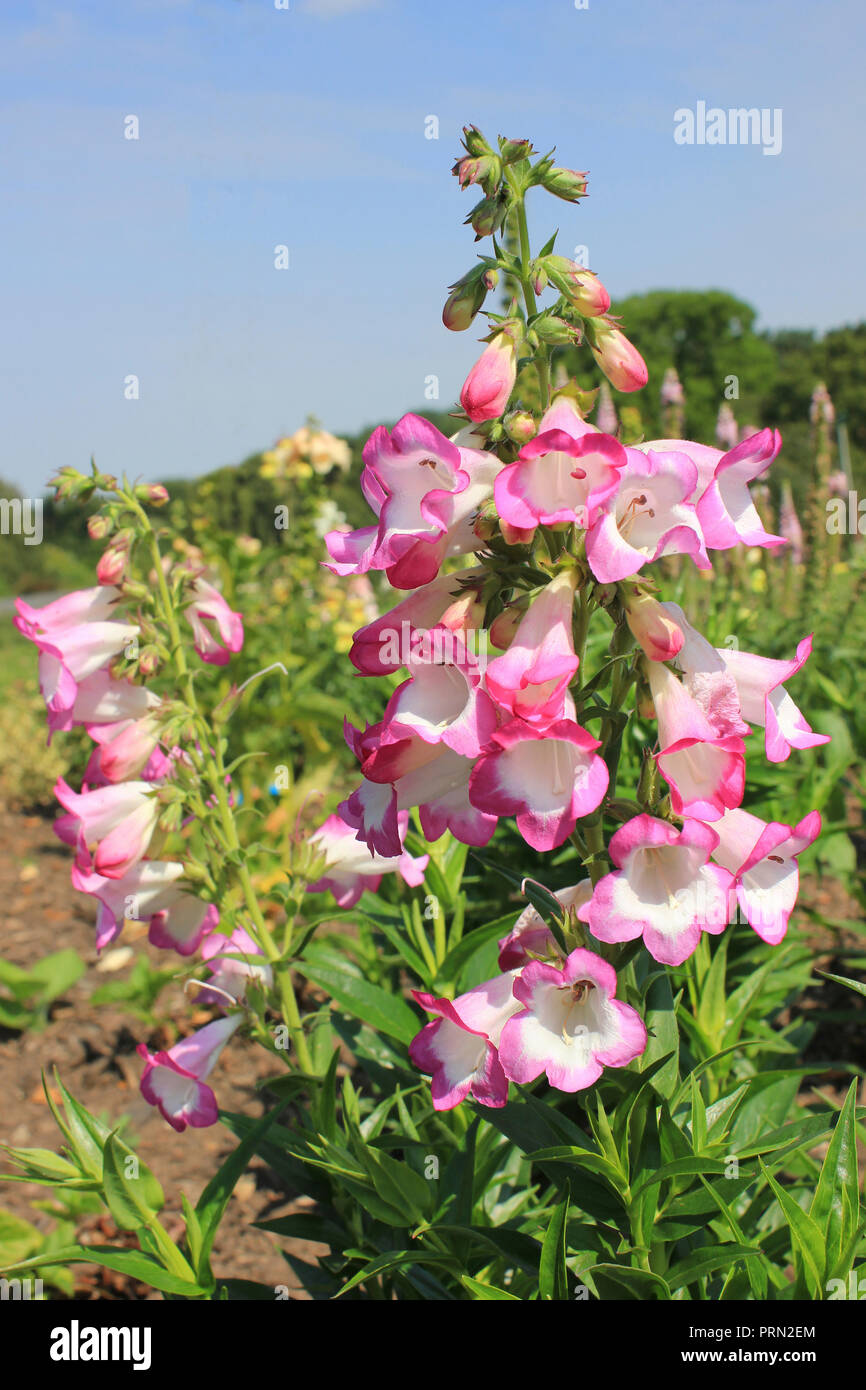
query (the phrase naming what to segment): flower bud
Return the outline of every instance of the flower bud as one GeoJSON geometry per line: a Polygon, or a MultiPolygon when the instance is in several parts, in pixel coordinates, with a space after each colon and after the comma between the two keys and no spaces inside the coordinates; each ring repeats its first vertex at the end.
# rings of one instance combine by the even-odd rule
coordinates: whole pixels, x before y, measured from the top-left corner
{"type": "Polygon", "coordinates": [[[444,325],[452,331],[463,331],[469,327],[483,304],[487,293],[487,288],[484,282],[484,276],[472,271],[451,287],[451,292],[443,308],[442,317],[444,325]]]}
{"type": "Polygon", "coordinates": [[[502,176],[502,162],[496,155],[483,155],[476,157],[469,157],[456,161],[451,173],[457,177],[462,189],[478,182],[487,194],[493,194],[498,186],[502,176]]]}
{"type": "Polygon", "coordinates": [[[138,668],[142,676],[149,677],[155,674],[159,668],[160,664],[160,658],[157,649],[153,647],[145,647],[141,652],[139,657],[138,668]]]}
{"type": "Polygon", "coordinates": [[[533,331],[541,342],[556,345],[568,345],[580,340],[579,331],[563,319],[553,314],[545,313],[534,320],[531,326],[533,331]]]}
{"type": "Polygon", "coordinates": [[[650,594],[638,592],[625,597],[625,609],[628,626],[647,657],[652,661],[661,662],[672,660],[681,649],[684,639],[683,632],[659,601],[650,594]]]}
{"type": "Polygon", "coordinates": [[[508,210],[509,199],[507,195],[501,192],[486,197],[473,208],[464,223],[472,226],[476,234],[475,241],[480,240],[485,236],[495,234],[503,224],[508,210]]]}
{"type": "Polygon", "coordinates": [[[97,579],[101,585],[114,585],[120,582],[124,575],[129,561],[129,542],[121,541],[112,544],[104,552],[97,565],[96,572],[97,579]]]}
{"type": "Polygon", "coordinates": [[[514,342],[509,333],[498,333],[487,346],[467,377],[460,394],[461,404],[472,423],[496,418],[504,412],[516,381],[517,360],[514,342]]]}
{"type": "Polygon", "coordinates": [[[488,499],[479,509],[473,525],[473,533],[480,541],[488,541],[494,538],[499,532],[499,521],[493,501],[488,499]]]}
{"type": "Polygon", "coordinates": [[[463,128],[463,143],[465,148],[470,155],[479,156],[490,155],[494,152],[476,125],[471,125],[463,128]]]}
{"type": "Polygon", "coordinates": [[[481,278],[485,288],[489,291],[494,289],[498,286],[499,280],[499,270],[495,267],[488,267],[484,272],[481,278]]]}
{"type": "Polygon", "coordinates": [[[492,622],[489,629],[489,635],[491,643],[500,650],[505,650],[510,646],[518,627],[528,608],[529,604],[528,599],[508,605],[492,622]]]}
{"type": "Polygon", "coordinates": [[[514,411],[504,418],[504,425],[507,436],[513,441],[521,445],[529,442],[537,432],[538,426],[533,416],[527,411],[514,411]]]}
{"type": "Polygon", "coordinates": [[[169,500],[169,494],[164,485],[158,484],[151,484],[143,487],[141,491],[144,495],[144,499],[152,505],[158,507],[165,505],[169,500]]]}
{"type": "Polygon", "coordinates": [[[647,384],[648,372],[642,356],[621,331],[605,318],[590,320],[589,345],[597,363],[615,389],[625,392],[638,390],[647,384]]]}
{"type": "Polygon", "coordinates": [[[534,151],[530,140],[525,139],[511,140],[500,137],[499,142],[500,154],[504,164],[509,165],[530,157],[534,151]]]}
{"type": "Polygon", "coordinates": [[[606,313],[610,306],[610,297],[606,289],[594,273],[579,266],[568,258],[557,256],[549,256],[544,259],[543,264],[553,284],[583,316],[593,318],[598,317],[606,313]]]}
{"type": "Polygon", "coordinates": [[[534,537],[536,528],[523,528],[515,526],[504,520],[500,520],[500,531],[507,545],[522,545],[529,544],[534,537]]]}
{"type": "Polygon", "coordinates": [[[110,535],[113,528],[113,522],[109,517],[99,514],[94,514],[88,518],[87,525],[88,534],[92,540],[99,541],[105,539],[110,535]]]}
{"type": "Polygon", "coordinates": [[[542,180],[543,187],[556,196],[570,202],[574,202],[586,195],[587,173],[569,170],[558,166],[552,166],[542,180]]]}

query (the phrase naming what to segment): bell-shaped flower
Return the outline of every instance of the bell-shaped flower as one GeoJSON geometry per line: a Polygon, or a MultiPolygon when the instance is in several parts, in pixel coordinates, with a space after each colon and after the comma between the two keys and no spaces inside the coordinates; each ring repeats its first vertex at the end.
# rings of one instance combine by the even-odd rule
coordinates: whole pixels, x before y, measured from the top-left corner
{"type": "MultiPolygon", "coordinates": [[[[387,857],[371,853],[366,845],[357,839],[356,828],[348,824],[338,815],[331,815],[310,838],[310,844],[325,856],[325,869],[322,875],[307,887],[308,892],[331,891],[340,907],[347,908],[355,905],[365,890],[375,891],[385,873],[398,872],[407,884],[417,887],[422,881],[430,857],[426,855],[415,858],[402,848],[397,854],[387,857]]],[[[408,828],[408,811],[401,811],[396,817],[397,834],[401,845],[408,828]]]]}
{"type": "Polygon", "coordinates": [[[58,727],[63,727],[63,716],[75,704],[79,683],[105,666],[137,636],[139,629],[135,624],[111,620],[120,591],[110,585],[74,592],[37,610],[20,599],[16,600],[17,615],[14,621],[20,632],[39,648],[39,674],[40,688],[51,716],[61,716],[58,727]]]}
{"type": "Polygon", "coordinates": [[[92,869],[107,878],[120,879],[146,852],[160,812],[160,806],[152,784],[142,781],[131,781],[76,793],[60,778],[54,788],[55,796],[68,814],[54,825],[59,836],[77,847],[79,867],[92,869]]]}
{"type": "Polygon", "coordinates": [[[244,1002],[249,984],[254,981],[264,990],[270,989],[273,982],[272,968],[251,936],[242,927],[238,927],[227,937],[215,932],[210,934],[203,943],[201,955],[209,964],[209,983],[201,988],[196,997],[196,1004],[212,1004],[225,1010],[235,1004],[244,1002]]]}
{"type": "Polygon", "coordinates": [[[798,855],[815,841],[821,829],[821,817],[817,811],[811,812],[794,827],[778,822],[767,823],[739,808],[728,811],[724,817],[713,825],[720,841],[713,851],[713,857],[734,875],[734,887],[741,911],[758,935],[769,944],[778,944],[785,936],[791,911],[796,903],[799,887],[798,855]]]}
{"type": "MultiPolygon", "coordinates": [[[[521,966],[538,956],[547,956],[557,951],[555,940],[549,928],[536,908],[530,904],[520,915],[510,933],[498,941],[499,953],[498,962],[500,969],[505,970],[521,966]]],[[[588,878],[575,885],[554,891],[554,896],[566,912],[570,910],[577,914],[578,909],[588,902],[592,894],[592,881],[588,878]]]]}
{"type": "Polygon", "coordinates": [[[587,533],[586,546],[587,560],[596,578],[603,583],[616,582],[637,573],[645,564],[667,554],[688,554],[700,569],[711,569],[695,508],[689,501],[697,485],[697,468],[686,454],[677,452],[645,452],[627,449],[627,463],[620,473],[618,490],[600,511],[587,533]]]}
{"type": "Polygon", "coordinates": [[[648,1033],[637,1011],[615,997],[617,982],[615,970],[592,951],[580,948],[571,952],[561,969],[535,960],[526,965],[513,985],[513,993],[524,1007],[504,1024],[499,1041],[499,1059],[506,1077],[518,1083],[529,1083],[545,1072],[550,1085],[565,1092],[575,1092],[593,1085],[605,1066],[623,1067],[645,1051],[648,1033]]]}
{"type": "Polygon", "coordinates": [[[576,570],[565,570],[555,577],[531,603],[505,653],[489,662],[485,675],[487,689],[503,710],[530,723],[552,721],[563,716],[563,697],[578,668],[578,658],[573,648],[572,615],[576,576],[576,570]]]}
{"type": "Polygon", "coordinates": [[[775,763],[787,760],[792,749],[804,749],[828,743],[831,737],[815,733],[783,685],[801,669],[811,654],[813,638],[809,634],[798,645],[795,659],[786,661],[769,659],[748,652],[728,650],[720,651],[727,673],[735,682],[743,718],[748,722],[765,727],[765,749],[768,760],[775,763]]]}
{"type": "Polygon", "coordinates": [[[198,1128],[210,1126],[218,1121],[218,1109],[215,1094],[205,1081],[213,1069],[224,1047],[242,1021],[242,1014],[236,1014],[215,1021],[175,1044],[171,1049],[151,1054],[143,1043],[136,1049],[146,1063],[140,1084],[141,1093],[148,1103],[158,1108],[163,1117],[176,1131],[181,1132],[189,1125],[198,1128]]]}
{"type": "Polygon", "coordinates": [[[607,789],[610,774],[602,758],[597,755],[598,741],[571,719],[565,718],[545,726],[534,726],[521,719],[513,719],[498,730],[476,762],[469,781],[469,800],[478,810],[497,816],[515,815],[518,828],[526,841],[536,850],[550,850],[562,844],[572,832],[578,819],[598,809],[607,789]]]}
{"type": "Polygon", "coordinates": [[[597,882],[590,902],[579,910],[579,917],[588,923],[593,936],[604,942],[630,941],[640,936],[653,959],[677,967],[696,950],[702,931],[719,934],[729,921],[729,894],[733,878],[727,870],[708,862],[720,839],[711,827],[689,819],[680,830],[663,820],[642,813],[619,828],[610,839],[609,852],[616,869],[597,882]]]}
{"type": "Polygon", "coordinates": [[[474,423],[496,418],[504,413],[515,384],[517,372],[517,355],[514,341],[511,333],[503,332],[497,334],[488,344],[466,378],[460,394],[460,403],[470,420],[474,423]]]}
{"type": "Polygon", "coordinates": [[[511,990],[518,973],[512,971],[485,982],[452,1001],[414,990],[413,995],[421,1006],[438,1017],[422,1029],[409,1046],[411,1061],[423,1072],[432,1075],[432,1099],[435,1110],[451,1109],[470,1095],[486,1107],[500,1107],[506,1103],[508,1083],[498,1059],[497,1046],[504,1023],[521,1007],[511,990]]]}
{"type": "Polygon", "coordinates": [[[366,756],[362,764],[364,779],[361,786],[337,809],[347,823],[357,829],[357,835],[376,853],[390,855],[400,853],[400,842],[396,832],[398,811],[417,807],[423,832],[428,840],[435,841],[447,830],[464,843],[479,846],[488,843],[495,829],[497,816],[477,807],[469,799],[469,783],[474,760],[457,753],[442,743],[427,744],[415,734],[395,743],[382,742],[366,756]]]}
{"type": "Polygon", "coordinates": [[[355,632],[349,658],[362,675],[380,675],[392,673],[407,665],[413,651],[420,643],[425,632],[437,627],[445,627],[452,631],[469,632],[480,626],[484,616],[484,607],[478,600],[479,589],[487,574],[482,566],[475,566],[439,576],[411,593],[389,611],[355,632]]]}
{"type": "Polygon", "coordinates": [[[186,889],[183,865],[177,862],[142,860],[133,865],[121,878],[113,879],[78,864],[72,866],[72,887],[96,898],[99,904],[96,929],[96,950],[101,950],[119,936],[126,920],[148,922],[150,943],[158,948],[172,949],[184,957],[195,953],[204,938],[217,927],[220,917],[215,906],[205,902],[186,889]]]}
{"type": "Polygon", "coordinates": [[[185,615],[193,630],[195,650],[202,660],[209,664],[218,665],[228,664],[231,654],[241,651],[244,638],[242,615],[232,610],[219,590],[199,574],[192,586],[192,598],[185,608],[185,615]]]}
{"type": "Polygon", "coordinates": [[[497,713],[492,700],[482,687],[482,669],[478,658],[466,648],[459,634],[443,628],[428,631],[426,643],[417,645],[407,664],[411,675],[391,696],[384,714],[383,742],[393,743],[413,734],[428,744],[443,743],[458,754],[474,759],[497,726],[497,713]]]}
{"type": "Polygon", "coordinates": [[[751,723],[765,728],[765,753],[770,762],[786,761],[792,748],[803,749],[827,743],[831,737],[814,732],[784,687],[784,683],[800,671],[811,654],[812,636],[805,637],[798,645],[795,659],[787,661],[766,658],[756,654],[725,648],[714,648],[685,618],[680,608],[671,602],[662,606],[671,614],[684,633],[684,642],[674,661],[683,672],[686,686],[719,733],[745,733],[751,723]]]}
{"type": "Polygon", "coordinates": [[[697,503],[698,517],[708,546],[715,549],[729,549],[739,544],[772,548],[784,544],[784,539],[766,532],[750,495],[748,484],[766,473],[781,448],[781,436],[778,430],[764,429],[746,439],[721,457],[716,467],[713,479],[697,503]]]}
{"type": "Polygon", "coordinates": [[[616,440],[591,429],[576,437],[560,428],[543,430],[522,448],[516,461],[502,469],[495,481],[494,493],[497,510],[501,518],[512,526],[528,530],[540,524],[575,523],[585,528],[592,525],[601,507],[616,493],[627,458],[626,449],[616,440]]]}
{"type": "Polygon", "coordinates": [[[656,756],[658,768],[670,787],[671,801],[674,814],[710,821],[718,820],[727,808],[738,806],[742,800],[745,782],[745,760],[743,739],[734,735],[720,735],[700,706],[674,674],[662,663],[648,662],[649,682],[658,721],[660,751],[656,756]]]}
{"type": "Polygon", "coordinates": [[[413,414],[406,414],[390,433],[383,427],[376,428],[365,446],[361,488],[377,519],[377,524],[351,533],[331,532],[324,538],[332,561],[327,567],[339,575],[385,570],[390,583],[397,588],[415,588],[435,579],[446,556],[466,553],[476,546],[471,520],[483,500],[489,496],[500,464],[492,455],[461,447],[445,438],[432,424],[413,414]]]}
{"type": "Polygon", "coordinates": [[[160,699],[145,687],[126,680],[113,679],[105,668],[100,670],[78,682],[72,706],[62,711],[48,711],[49,741],[52,733],[59,731],[66,731],[75,726],[85,725],[92,738],[91,726],[113,725],[125,720],[136,720],[159,707],[160,699]]]}
{"type": "Polygon", "coordinates": [[[635,446],[645,453],[673,451],[686,454],[696,466],[698,473],[697,483],[692,497],[706,546],[711,549],[728,549],[738,544],[773,548],[784,543],[784,537],[773,536],[765,530],[750,495],[748,485],[767,471],[779,451],[782,439],[777,430],[764,429],[753,434],[726,452],[697,442],[672,439],[654,440],[635,446]]]}
{"type": "Polygon", "coordinates": [[[160,728],[159,723],[151,714],[138,719],[121,720],[113,724],[91,725],[87,729],[96,746],[83,778],[91,785],[97,780],[113,783],[131,779],[141,774],[144,780],[151,780],[143,775],[158,744],[160,728]]]}

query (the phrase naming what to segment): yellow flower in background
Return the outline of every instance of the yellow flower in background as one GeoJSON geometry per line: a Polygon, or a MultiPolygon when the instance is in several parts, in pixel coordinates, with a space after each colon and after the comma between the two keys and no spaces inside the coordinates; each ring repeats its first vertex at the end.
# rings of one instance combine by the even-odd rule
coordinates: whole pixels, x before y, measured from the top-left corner
{"type": "Polygon", "coordinates": [[[324,476],[337,466],[344,472],[350,467],[351,452],[347,442],[312,424],[301,426],[292,436],[280,438],[273,447],[262,455],[261,475],[268,478],[308,479],[315,474],[324,476]]]}

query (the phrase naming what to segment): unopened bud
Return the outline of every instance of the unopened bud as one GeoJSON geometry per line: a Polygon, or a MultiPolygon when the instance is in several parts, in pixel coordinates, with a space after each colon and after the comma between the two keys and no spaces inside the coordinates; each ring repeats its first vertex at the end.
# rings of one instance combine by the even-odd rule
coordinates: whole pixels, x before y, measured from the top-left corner
{"type": "Polygon", "coordinates": [[[492,149],[479,129],[473,125],[463,127],[463,143],[465,148],[470,155],[480,156],[492,154],[492,149]]]}
{"type": "Polygon", "coordinates": [[[615,389],[625,392],[635,391],[646,385],[648,378],[648,371],[642,356],[621,331],[606,318],[589,319],[589,345],[597,363],[615,389]]]}
{"type": "Polygon", "coordinates": [[[558,197],[570,202],[574,202],[586,195],[587,183],[587,173],[569,170],[555,165],[545,175],[542,181],[544,187],[551,193],[558,197]]]}
{"type": "Polygon", "coordinates": [[[468,224],[472,226],[476,234],[475,241],[480,240],[485,236],[495,234],[503,224],[508,210],[509,200],[507,195],[501,192],[486,197],[474,207],[466,219],[464,225],[468,224]]]}
{"type": "Polygon", "coordinates": [[[682,647],[684,638],[681,629],[658,600],[649,594],[639,592],[625,598],[625,610],[628,627],[650,661],[661,662],[672,660],[682,647]]]}
{"type": "Polygon", "coordinates": [[[519,625],[528,608],[528,599],[507,606],[493,621],[490,626],[489,635],[491,643],[500,650],[505,650],[510,646],[519,625]]]}
{"type": "Polygon", "coordinates": [[[479,509],[473,525],[473,534],[482,541],[488,541],[499,533],[499,521],[493,501],[488,499],[479,509]]]}
{"type": "Polygon", "coordinates": [[[545,258],[542,263],[553,284],[584,317],[595,318],[605,314],[610,307],[610,296],[598,277],[592,272],[582,268],[568,258],[552,255],[545,258]]]}
{"type": "Polygon", "coordinates": [[[538,426],[533,416],[527,411],[515,411],[504,417],[504,425],[507,436],[514,442],[522,445],[530,441],[537,432],[538,426]]]}
{"type": "Polygon", "coordinates": [[[91,539],[98,541],[105,539],[110,535],[113,528],[113,522],[109,517],[99,514],[94,514],[88,518],[87,527],[88,533],[91,539]]]}
{"type": "Polygon", "coordinates": [[[469,419],[474,423],[496,418],[504,412],[515,385],[517,369],[517,359],[514,341],[510,333],[502,332],[493,338],[471,370],[465,381],[460,394],[460,402],[469,419]]]}
{"type": "Polygon", "coordinates": [[[463,331],[469,327],[483,304],[487,293],[483,275],[473,271],[452,286],[451,291],[443,309],[442,316],[444,326],[453,331],[463,331]]]}
{"type": "Polygon", "coordinates": [[[141,651],[138,664],[139,671],[143,676],[148,677],[154,675],[160,667],[160,658],[157,649],[152,647],[146,647],[141,651]]]}
{"type": "Polygon", "coordinates": [[[500,520],[500,529],[503,538],[508,545],[522,545],[529,544],[534,537],[536,528],[523,528],[515,526],[504,520],[500,520]]]}
{"type": "Polygon", "coordinates": [[[530,157],[534,151],[530,140],[525,139],[511,140],[500,137],[499,142],[500,153],[503,163],[509,165],[530,157]]]}
{"type": "Polygon", "coordinates": [[[563,319],[553,314],[543,314],[532,322],[532,330],[541,342],[556,345],[565,345],[572,344],[579,339],[579,331],[563,319]]]}
{"type": "Polygon", "coordinates": [[[486,193],[490,194],[494,193],[502,177],[502,162],[496,155],[483,155],[481,156],[464,158],[456,162],[451,173],[456,176],[461,187],[465,188],[476,183],[480,184],[486,193]]]}

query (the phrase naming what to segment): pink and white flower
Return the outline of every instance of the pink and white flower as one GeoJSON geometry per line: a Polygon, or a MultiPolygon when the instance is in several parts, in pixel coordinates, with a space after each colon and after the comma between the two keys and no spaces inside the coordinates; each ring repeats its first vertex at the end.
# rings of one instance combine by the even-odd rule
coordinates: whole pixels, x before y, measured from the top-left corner
{"type": "Polygon", "coordinates": [[[648,1032],[636,1011],[615,997],[617,978],[613,968],[590,950],[579,948],[571,952],[561,969],[541,962],[529,962],[513,985],[513,994],[524,1007],[504,1024],[499,1041],[499,1057],[505,1075],[516,1083],[529,1083],[545,1072],[551,1086],[570,1093],[585,1089],[599,1079],[604,1066],[626,1066],[646,1049],[648,1032]]]}
{"type": "Polygon", "coordinates": [[[522,448],[516,462],[503,468],[495,480],[494,493],[497,510],[504,522],[523,530],[533,530],[540,524],[575,523],[583,527],[591,526],[605,503],[616,493],[628,455],[617,440],[588,428],[577,437],[561,428],[546,428],[522,448]]]}
{"type": "Polygon", "coordinates": [[[728,896],[733,876],[726,870],[708,862],[720,838],[709,826],[689,819],[680,831],[667,822],[643,813],[620,827],[611,838],[609,852],[616,869],[597,882],[590,902],[578,911],[595,937],[604,942],[632,941],[641,935],[650,954],[664,964],[678,966],[695,951],[702,931],[719,934],[728,923],[728,896]]]}
{"type": "Polygon", "coordinates": [[[673,811],[676,815],[711,821],[719,820],[725,810],[741,804],[745,782],[744,740],[736,735],[721,735],[694,698],[672,672],[663,664],[648,662],[649,682],[658,721],[660,751],[655,758],[662,775],[669,784],[673,811]]]}
{"type": "Polygon", "coordinates": [[[229,663],[231,654],[241,651],[244,638],[242,615],[232,610],[221,593],[201,575],[197,575],[192,586],[192,596],[184,611],[193,631],[195,649],[201,659],[207,663],[220,666],[229,663]]]}
{"type": "Polygon", "coordinates": [[[55,830],[63,841],[76,847],[79,867],[92,869],[107,878],[121,879],[146,852],[160,812],[160,806],[152,784],[142,781],[130,781],[75,793],[61,777],[54,787],[55,795],[68,815],[55,821],[55,830]]]}
{"type": "MultiPolygon", "coordinates": [[[[495,730],[499,719],[493,701],[482,687],[482,671],[475,655],[468,652],[459,634],[442,629],[442,633],[448,640],[436,650],[436,643],[432,641],[418,647],[408,662],[409,679],[399,686],[389,700],[384,714],[382,739],[383,743],[393,743],[413,734],[428,744],[443,743],[454,752],[473,759],[495,730]]],[[[433,630],[426,635],[432,639],[438,634],[433,630]]]]}
{"type": "Polygon", "coordinates": [[[471,522],[479,506],[490,494],[500,463],[490,454],[461,447],[445,438],[433,425],[414,414],[406,414],[390,433],[383,427],[376,428],[364,448],[364,468],[361,479],[362,491],[378,519],[375,525],[350,533],[331,531],[325,539],[332,562],[327,567],[341,575],[383,570],[394,588],[414,588],[434,580],[446,556],[464,554],[476,547],[471,522]]]}
{"type": "Polygon", "coordinates": [[[40,688],[50,714],[61,717],[55,727],[64,727],[63,715],[73,707],[80,683],[103,667],[123,650],[139,633],[138,625],[111,620],[120,591],[110,586],[100,586],[88,590],[76,591],[37,610],[20,599],[16,600],[17,615],[14,621],[19,631],[38,647],[40,688]]]}
{"type": "Polygon", "coordinates": [[[478,600],[478,591],[485,578],[484,567],[476,566],[441,575],[412,592],[392,609],[355,632],[349,658],[362,675],[390,674],[407,665],[413,649],[420,645],[425,632],[438,627],[457,632],[473,631],[483,621],[484,607],[478,600]]]}
{"type": "Polygon", "coordinates": [[[434,1110],[451,1109],[470,1095],[486,1107],[501,1107],[507,1100],[508,1083],[498,1059],[497,1046],[504,1024],[521,1006],[511,991],[518,972],[511,971],[478,986],[452,1001],[414,990],[414,996],[424,1009],[439,1016],[426,1025],[410,1044],[409,1053],[415,1066],[432,1077],[432,1095],[434,1110]]]}
{"type": "Polygon", "coordinates": [[[796,902],[799,886],[798,856],[817,839],[821,828],[821,817],[817,811],[811,812],[794,827],[778,822],[767,823],[740,808],[728,811],[714,826],[719,842],[713,851],[713,857],[733,874],[736,896],[743,914],[760,937],[769,944],[778,944],[786,934],[790,914],[796,902]]]}
{"type": "Polygon", "coordinates": [[[254,981],[265,990],[271,989],[273,981],[273,971],[255,941],[242,927],[236,927],[229,937],[213,932],[205,939],[201,952],[203,959],[209,962],[209,984],[201,988],[195,1000],[199,1004],[212,1004],[224,1009],[232,1005],[227,1003],[226,996],[234,1003],[243,1003],[250,983],[254,981]]]}
{"type": "Polygon", "coordinates": [[[711,569],[695,508],[689,501],[697,486],[697,467],[683,452],[644,452],[628,448],[626,464],[620,472],[618,489],[601,510],[587,533],[586,544],[587,558],[593,573],[601,583],[615,582],[635,574],[647,563],[667,554],[687,553],[700,569],[711,569]]]}
{"type": "Polygon", "coordinates": [[[477,761],[469,781],[469,800],[476,809],[497,816],[515,815],[518,828],[526,841],[537,850],[551,850],[564,842],[572,832],[578,819],[598,808],[608,787],[608,767],[595,751],[601,744],[569,717],[540,728],[516,717],[498,730],[477,761]]]}
{"type": "Polygon", "coordinates": [[[149,922],[149,941],[156,947],[174,950],[183,957],[193,954],[205,937],[217,927],[220,918],[217,909],[185,890],[183,865],[177,862],[144,860],[134,864],[121,878],[110,878],[74,863],[72,870],[72,884],[75,889],[95,897],[99,904],[96,928],[96,945],[99,952],[119,936],[127,919],[149,922]]]}
{"type": "MultiPolygon", "coordinates": [[[[520,915],[510,933],[498,941],[500,951],[498,961],[500,969],[505,970],[521,966],[533,958],[550,955],[557,950],[554,938],[544,920],[535,907],[530,904],[520,915]]],[[[587,878],[578,883],[555,891],[554,896],[563,908],[575,911],[587,903],[592,895],[592,881],[587,878]]]]}
{"type": "Polygon", "coordinates": [[[487,689],[503,710],[530,723],[549,722],[564,716],[564,696],[578,668],[578,658],[574,650],[572,631],[572,616],[576,570],[560,572],[539,594],[530,605],[505,653],[489,662],[485,675],[487,689]]]}
{"type": "Polygon", "coordinates": [[[241,1023],[242,1015],[236,1014],[215,1021],[174,1045],[171,1049],[151,1054],[143,1043],[136,1049],[146,1063],[140,1084],[141,1093],[148,1103],[158,1108],[163,1117],[176,1131],[181,1132],[189,1125],[197,1128],[210,1126],[218,1121],[218,1108],[214,1092],[204,1081],[212,1071],[224,1047],[241,1023]]]}
{"type": "MultiPolygon", "coordinates": [[[[359,842],[355,829],[338,815],[331,815],[310,838],[310,844],[324,854],[327,867],[321,877],[306,888],[308,892],[331,891],[341,908],[353,907],[365,890],[375,891],[385,873],[398,872],[408,885],[417,886],[422,883],[429,856],[414,857],[401,848],[395,855],[387,857],[371,853],[366,844],[359,842]]],[[[396,832],[400,846],[408,828],[408,810],[396,814],[396,832]]]]}

